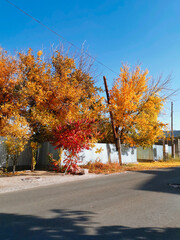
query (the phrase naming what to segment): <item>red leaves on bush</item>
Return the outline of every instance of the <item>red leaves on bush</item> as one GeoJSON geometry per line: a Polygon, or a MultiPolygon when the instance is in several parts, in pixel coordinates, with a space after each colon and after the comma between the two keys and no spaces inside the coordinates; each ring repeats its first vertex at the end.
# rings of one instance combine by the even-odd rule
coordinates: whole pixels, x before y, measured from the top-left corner
{"type": "Polygon", "coordinates": [[[64,161],[67,170],[74,168],[75,170],[77,167],[78,157],[78,153],[79,153],[84,149],[90,149],[90,143],[92,138],[97,135],[96,126],[95,128],[94,120],[84,119],[76,121],[69,121],[64,125],[58,125],[55,130],[54,128],[53,135],[53,139],[52,144],[57,147],[56,148],[56,149],[61,148],[68,151],[65,153],[67,157],[64,161]]]}

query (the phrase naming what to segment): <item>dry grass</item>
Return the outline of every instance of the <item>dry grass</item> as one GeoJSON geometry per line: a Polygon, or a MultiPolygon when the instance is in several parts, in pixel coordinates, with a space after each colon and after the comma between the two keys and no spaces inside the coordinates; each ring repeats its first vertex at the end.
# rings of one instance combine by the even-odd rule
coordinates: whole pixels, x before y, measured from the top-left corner
{"type": "Polygon", "coordinates": [[[83,166],[83,168],[85,168],[89,169],[89,172],[92,173],[100,174],[102,173],[107,174],[119,172],[123,172],[124,171],[123,166],[122,168],[119,164],[115,163],[113,163],[109,164],[111,163],[104,164],[100,162],[96,162],[94,163],[90,163],[86,165],[83,166]]]}
{"type": "MultiPolygon", "coordinates": [[[[180,165],[180,158],[176,158],[175,160],[173,159],[171,159],[167,161],[145,162],[140,162],[137,164],[128,164],[121,166],[117,163],[110,163],[104,164],[100,162],[90,163],[86,165],[83,166],[83,168],[88,168],[90,173],[101,174],[108,174],[121,172],[128,171],[137,171],[154,169],[163,168],[179,167],[180,165]]],[[[35,176],[40,175],[53,175],[57,173],[50,171],[36,171],[32,172],[28,170],[25,171],[18,171],[13,174],[12,172],[6,173],[0,172],[0,177],[11,177],[21,175],[31,175],[35,176]]]]}
{"type": "Polygon", "coordinates": [[[88,168],[90,173],[103,174],[108,174],[121,172],[128,171],[137,171],[162,168],[167,168],[176,167],[180,166],[180,159],[175,159],[177,160],[160,161],[152,162],[141,162],[137,164],[129,164],[121,166],[117,163],[110,163],[104,164],[100,162],[92,163],[86,164],[88,165],[83,166],[84,168],[88,168]]]}

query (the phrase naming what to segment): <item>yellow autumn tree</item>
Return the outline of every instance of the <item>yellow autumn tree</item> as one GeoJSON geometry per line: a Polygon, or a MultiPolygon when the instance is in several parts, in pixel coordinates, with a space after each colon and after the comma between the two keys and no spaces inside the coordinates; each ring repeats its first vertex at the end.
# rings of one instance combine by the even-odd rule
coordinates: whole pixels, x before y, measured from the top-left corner
{"type": "MultiPolygon", "coordinates": [[[[96,87],[93,79],[90,74],[81,62],[80,64],[72,58],[57,51],[52,55],[51,59],[45,59],[42,51],[38,51],[35,55],[31,48],[26,52],[20,52],[15,57],[9,56],[5,51],[1,51],[0,56],[0,89],[2,94],[0,96],[0,132],[1,136],[5,136],[9,139],[6,143],[10,152],[14,155],[13,145],[20,153],[22,148],[15,146],[22,138],[21,146],[25,143],[24,139],[30,138],[32,147],[35,145],[40,146],[37,144],[51,139],[52,130],[59,124],[63,124],[69,121],[74,121],[87,118],[98,120],[103,118],[102,112],[104,108],[103,99],[99,94],[100,89],[96,87]],[[9,146],[12,140],[13,146],[9,146]],[[19,128],[20,124],[25,127],[19,128]],[[22,130],[28,130],[28,133],[22,130]]],[[[32,158],[32,169],[34,169],[35,163],[35,157],[32,158]]],[[[37,149],[33,148],[34,153],[37,149]]]]}
{"type": "Polygon", "coordinates": [[[29,138],[29,132],[28,124],[25,118],[21,117],[20,112],[20,107],[21,105],[19,100],[20,98],[19,92],[20,84],[20,79],[17,77],[19,74],[18,64],[16,58],[11,56],[5,51],[2,48],[0,51],[0,136],[6,137],[4,141],[7,151],[6,168],[8,167],[8,156],[11,156],[13,163],[13,173],[15,170],[15,165],[16,167],[18,157],[25,147],[29,138]]]}
{"type": "Polygon", "coordinates": [[[6,125],[7,124],[8,124],[10,119],[18,114],[19,106],[18,96],[17,91],[18,93],[19,82],[17,78],[16,77],[18,73],[17,64],[15,58],[11,57],[7,52],[2,49],[0,49],[0,135],[3,136],[5,131],[3,130],[6,125]]]}
{"type": "Polygon", "coordinates": [[[143,146],[143,147],[152,145],[155,141],[163,135],[163,127],[165,127],[164,123],[158,120],[158,117],[163,107],[166,97],[161,95],[167,84],[168,80],[162,83],[158,80],[157,82],[153,82],[151,77],[148,76],[148,70],[142,71],[140,66],[136,66],[131,72],[130,69],[127,65],[123,65],[119,78],[115,81],[113,86],[110,92],[110,105],[109,107],[113,114],[116,131],[121,143],[125,143],[131,146],[143,146]]]}
{"type": "Polygon", "coordinates": [[[7,154],[11,156],[11,159],[13,163],[13,173],[15,172],[15,168],[17,164],[18,158],[23,150],[24,152],[25,147],[28,142],[30,136],[29,131],[28,123],[26,122],[25,118],[19,117],[21,116],[17,116],[10,119],[10,120],[3,129],[5,138],[5,140],[4,142],[6,147],[7,153],[7,154]]]}
{"type": "Polygon", "coordinates": [[[22,83],[21,94],[21,113],[27,120],[32,131],[33,141],[42,142],[47,141],[53,128],[59,124],[62,124],[67,121],[80,119],[83,118],[96,118],[101,117],[101,113],[103,109],[102,99],[98,93],[99,88],[96,88],[92,77],[76,64],[74,59],[63,55],[57,50],[53,55],[50,61],[44,61],[41,50],[35,56],[31,49],[26,53],[20,53],[19,56],[20,82],[22,83]]]}

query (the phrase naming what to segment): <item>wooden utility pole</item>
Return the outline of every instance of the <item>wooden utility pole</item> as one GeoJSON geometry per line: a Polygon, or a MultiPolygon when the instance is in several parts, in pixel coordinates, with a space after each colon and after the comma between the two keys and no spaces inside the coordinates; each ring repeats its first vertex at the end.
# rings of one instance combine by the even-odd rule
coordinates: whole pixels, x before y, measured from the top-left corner
{"type": "MultiPolygon", "coordinates": [[[[113,115],[112,111],[109,111],[110,113],[111,122],[113,131],[114,138],[116,146],[117,152],[118,150],[119,164],[122,165],[121,151],[121,147],[120,136],[119,138],[115,127],[113,115]]],[[[103,76],[104,82],[106,93],[108,105],[110,104],[110,100],[108,88],[106,78],[107,77],[103,76]]]]}
{"type": "Polygon", "coordinates": [[[175,148],[174,144],[174,140],[173,125],[173,102],[171,102],[171,138],[172,152],[172,158],[175,158],[175,149],[174,146],[175,148]]]}

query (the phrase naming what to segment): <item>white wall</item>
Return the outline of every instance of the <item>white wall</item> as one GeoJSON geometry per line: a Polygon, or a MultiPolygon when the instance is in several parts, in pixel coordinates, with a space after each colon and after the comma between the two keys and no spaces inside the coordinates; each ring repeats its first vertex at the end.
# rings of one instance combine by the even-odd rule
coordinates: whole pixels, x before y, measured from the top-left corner
{"type": "MultiPolygon", "coordinates": [[[[143,149],[142,147],[138,147],[137,152],[138,152],[137,156],[138,160],[156,160],[154,161],[162,160],[163,158],[163,145],[154,145],[151,147],[143,149]]],[[[165,150],[167,154],[171,155],[171,146],[168,146],[166,143],[165,148],[165,150]]]]}
{"type": "Polygon", "coordinates": [[[163,158],[163,146],[161,145],[153,145],[153,160],[162,160],[163,158]]]}
{"type": "MultiPolygon", "coordinates": [[[[91,161],[92,162],[99,161],[103,163],[108,163],[108,161],[114,162],[118,162],[118,152],[117,152],[114,144],[98,143],[96,143],[94,148],[93,148],[89,150],[85,150],[83,151],[79,154],[81,163],[79,164],[86,164],[91,161]],[[101,150],[101,152],[97,152],[100,148],[101,150]]],[[[137,152],[136,148],[132,148],[126,147],[123,145],[121,145],[122,149],[122,163],[136,163],[137,161],[137,152]]],[[[63,155],[62,160],[64,157],[63,155]]]]}

